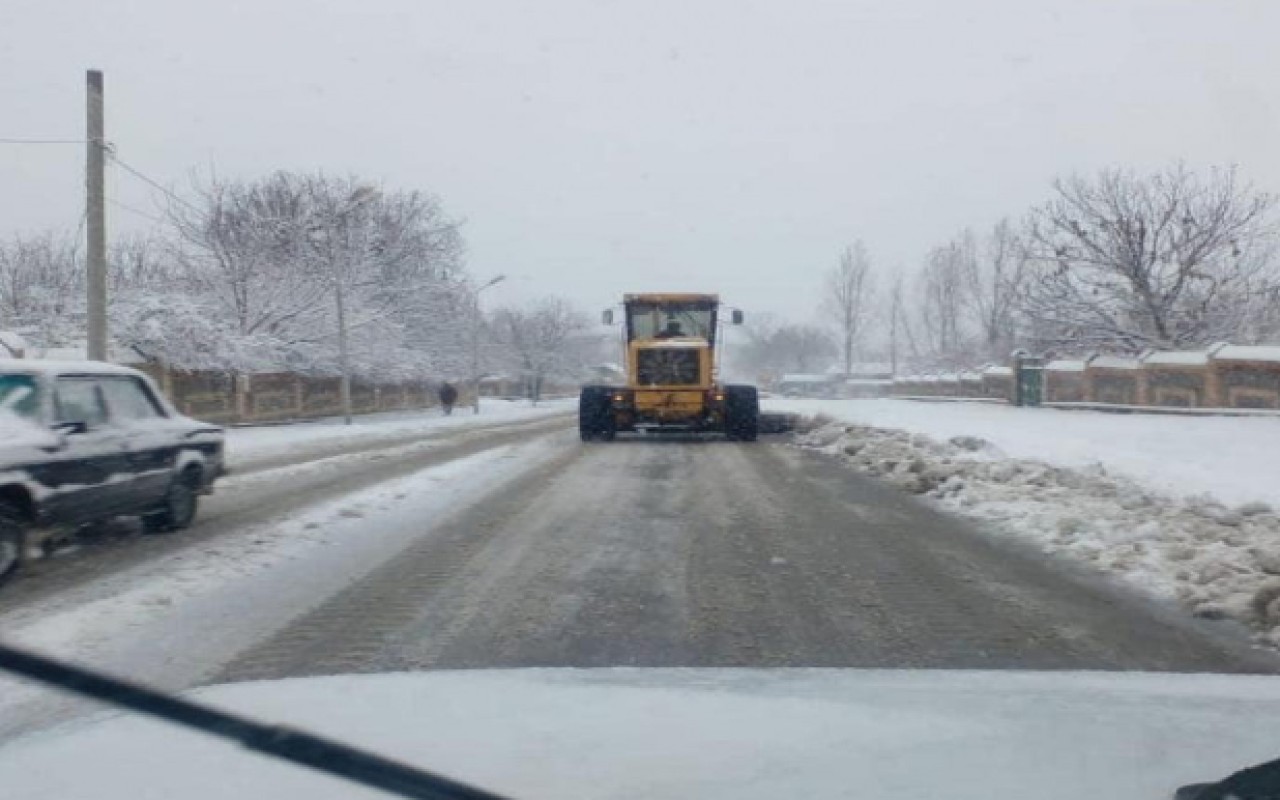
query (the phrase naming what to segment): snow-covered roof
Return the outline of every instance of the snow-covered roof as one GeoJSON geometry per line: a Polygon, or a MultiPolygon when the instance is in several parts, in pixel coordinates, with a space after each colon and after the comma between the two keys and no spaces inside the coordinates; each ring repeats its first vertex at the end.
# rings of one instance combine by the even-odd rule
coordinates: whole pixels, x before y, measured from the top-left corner
{"type": "Polygon", "coordinates": [[[981,380],[981,373],[969,371],[960,373],[958,377],[960,381],[977,381],[981,380]]]}
{"type": "Polygon", "coordinates": [[[1082,372],[1085,368],[1086,363],[1081,360],[1052,360],[1044,368],[1049,371],[1070,372],[1082,372]]]}
{"type": "Polygon", "coordinates": [[[1010,377],[1014,374],[1012,368],[1007,366],[992,365],[983,368],[982,375],[986,377],[1010,377]]]}
{"type": "Polygon", "coordinates": [[[937,376],[938,380],[942,382],[954,382],[959,380],[959,376],[954,373],[942,373],[937,376]]]}
{"type": "Polygon", "coordinates": [[[1280,345],[1228,345],[1217,348],[1212,357],[1216,360],[1280,362],[1280,345]]]}
{"type": "Polygon", "coordinates": [[[1209,359],[1209,351],[1156,351],[1145,355],[1139,360],[1146,365],[1189,366],[1199,366],[1207,364],[1209,359]]]}
{"type": "Polygon", "coordinates": [[[846,386],[879,387],[886,386],[898,381],[894,380],[869,378],[850,378],[844,382],[846,386]]]}
{"type": "Polygon", "coordinates": [[[779,381],[782,383],[829,383],[829,377],[825,375],[808,374],[784,374],[779,381]]]}
{"type": "Polygon", "coordinates": [[[126,366],[102,362],[83,360],[17,359],[0,359],[0,373],[15,373],[51,375],[74,373],[92,373],[136,376],[140,374],[137,370],[126,366]]]}
{"type": "Polygon", "coordinates": [[[1090,367],[1109,369],[1136,369],[1140,368],[1141,364],[1137,359],[1122,357],[1102,355],[1098,355],[1089,359],[1086,363],[1090,367]]]}

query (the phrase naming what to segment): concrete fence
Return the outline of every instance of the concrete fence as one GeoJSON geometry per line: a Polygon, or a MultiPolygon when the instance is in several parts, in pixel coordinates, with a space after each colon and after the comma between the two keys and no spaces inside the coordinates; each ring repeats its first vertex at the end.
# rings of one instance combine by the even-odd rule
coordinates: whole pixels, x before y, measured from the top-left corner
{"type": "MultiPolygon", "coordinates": [[[[223,424],[280,421],[335,416],[342,413],[340,378],[306,376],[289,373],[263,373],[247,374],[211,371],[190,371],[171,369],[159,364],[134,365],[150,375],[182,413],[200,419],[223,424]]],[[[386,411],[431,408],[438,405],[437,390],[439,381],[388,383],[354,382],[352,388],[352,411],[361,414],[386,411]]],[[[458,384],[460,405],[471,402],[465,386],[458,384]]]]}
{"type": "MultiPolygon", "coordinates": [[[[1053,360],[1043,365],[1041,389],[1044,404],[1089,404],[1160,408],[1280,409],[1280,346],[1244,346],[1219,344],[1201,351],[1150,351],[1133,358],[1100,354],[1081,360],[1053,360]]],[[[1013,400],[1015,379],[1012,367],[988,365],[978,370],[961,373],[899,377],[893,381],[894,396],[1013,400]]]]}
{"type": "Polygon", "coordinates": [[[1011,368],[997,365],[986,365],[980,369],[955,374],[947,373],[928,375],[897,377],[892,381],[892,394],[896,396],[999,400],[1011,398],[1013,390],[1013,372],[1011,368]]]}

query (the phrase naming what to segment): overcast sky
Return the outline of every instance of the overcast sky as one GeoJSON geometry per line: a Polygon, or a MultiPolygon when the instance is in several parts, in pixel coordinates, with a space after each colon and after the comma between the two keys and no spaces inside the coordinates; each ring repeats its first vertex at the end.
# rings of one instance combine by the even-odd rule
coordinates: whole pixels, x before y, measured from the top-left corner
{"type": "MultiPolygon", "coordinates": [[[[821,276],[845,243],[860,236],[885,270],[914,268],[928,248],[965,226],[984,227],[1045,198],[1052,176],[1107,165],[1157,166],[1179,157],[1194,166],[1233,163],[1262,188],[1280,191],[1280,1],[1121,1],[745,2],[741,0],[534,1],[314,0],[191,3],[180,0],[4,0],[0,5],[0,137],[83,137],[83,70],[106,70],[108,135],[123,160],[179,191],[193,169],[247,177],[278,168],[352,173],[437,194],[464,225],[474,274],[513,276],[490,297],[508,302],[543,293],[564,294],[593,312],[629,290],[712,290],[749,311],[813,317],[821,276]]],[[[0,146],[0,234],[76,225],[81,215],[83,154],[81,146],[0,146]]],[[[148,186],[116,170],[109,178],[110,195],[136,211],[108,208],[112,229],[146,230],[159,200],[148,186]]]]}

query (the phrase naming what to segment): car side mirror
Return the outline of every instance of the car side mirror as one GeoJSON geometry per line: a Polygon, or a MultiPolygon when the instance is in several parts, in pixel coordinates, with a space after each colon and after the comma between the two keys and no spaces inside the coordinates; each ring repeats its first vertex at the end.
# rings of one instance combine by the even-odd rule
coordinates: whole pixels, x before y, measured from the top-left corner
{"type": "Polygon", "coordinates": [[[81,434],[88,432],[88,424],[84,421],[66,421],[56,423],[52,426],[53,430],[64,435],[81,434]]]}
{"type": "Polygon", "coordinates": [[[744,321],[744,313],[739,309],[733,309],[731,313],[731,320],[733,325],[741,325],[744,321]]]}
{"type": "Polygon", "coordinates": [[[611,309],[605,309],[602,314],[602,323],[605,325],[612,325],[614,321],[613,310],[611,309]]]}

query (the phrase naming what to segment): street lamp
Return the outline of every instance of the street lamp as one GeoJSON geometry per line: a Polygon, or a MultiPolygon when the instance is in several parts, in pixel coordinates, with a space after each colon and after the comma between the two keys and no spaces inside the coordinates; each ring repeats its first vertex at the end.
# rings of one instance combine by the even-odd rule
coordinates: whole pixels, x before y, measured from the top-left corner
{"type": "MultiPolygon", "coordinates": [[[[341,374],[340,397],[345,425],[352,425],[353,412],[351,386],[351,373],[349,359],[348,328],[346,319],[345,288],[345,280],[332,249],[331,240],[328,244],[329,262],[334,288],[338,333],[339,366],[341,374]]],[[[332,215],[331,223],[341,221],[345,223],[346,219],[378,196],[377,190],[370,186],[359,186],[347,198],[348,207],[332,215]]],[[[334,231],[330,230],[327,234],[331,237],[334,231]]]]}
{"type": "Polygon", "coordinates": [[[474,296],[472,322],[472,359],[471,368],[473,395],[473,414],[480,414],[480,387],[479,340],[482,319],[480,307],[480,294],[485,290],[505,280],[506,275],[499,275],[475,289],[474,296]]]}

